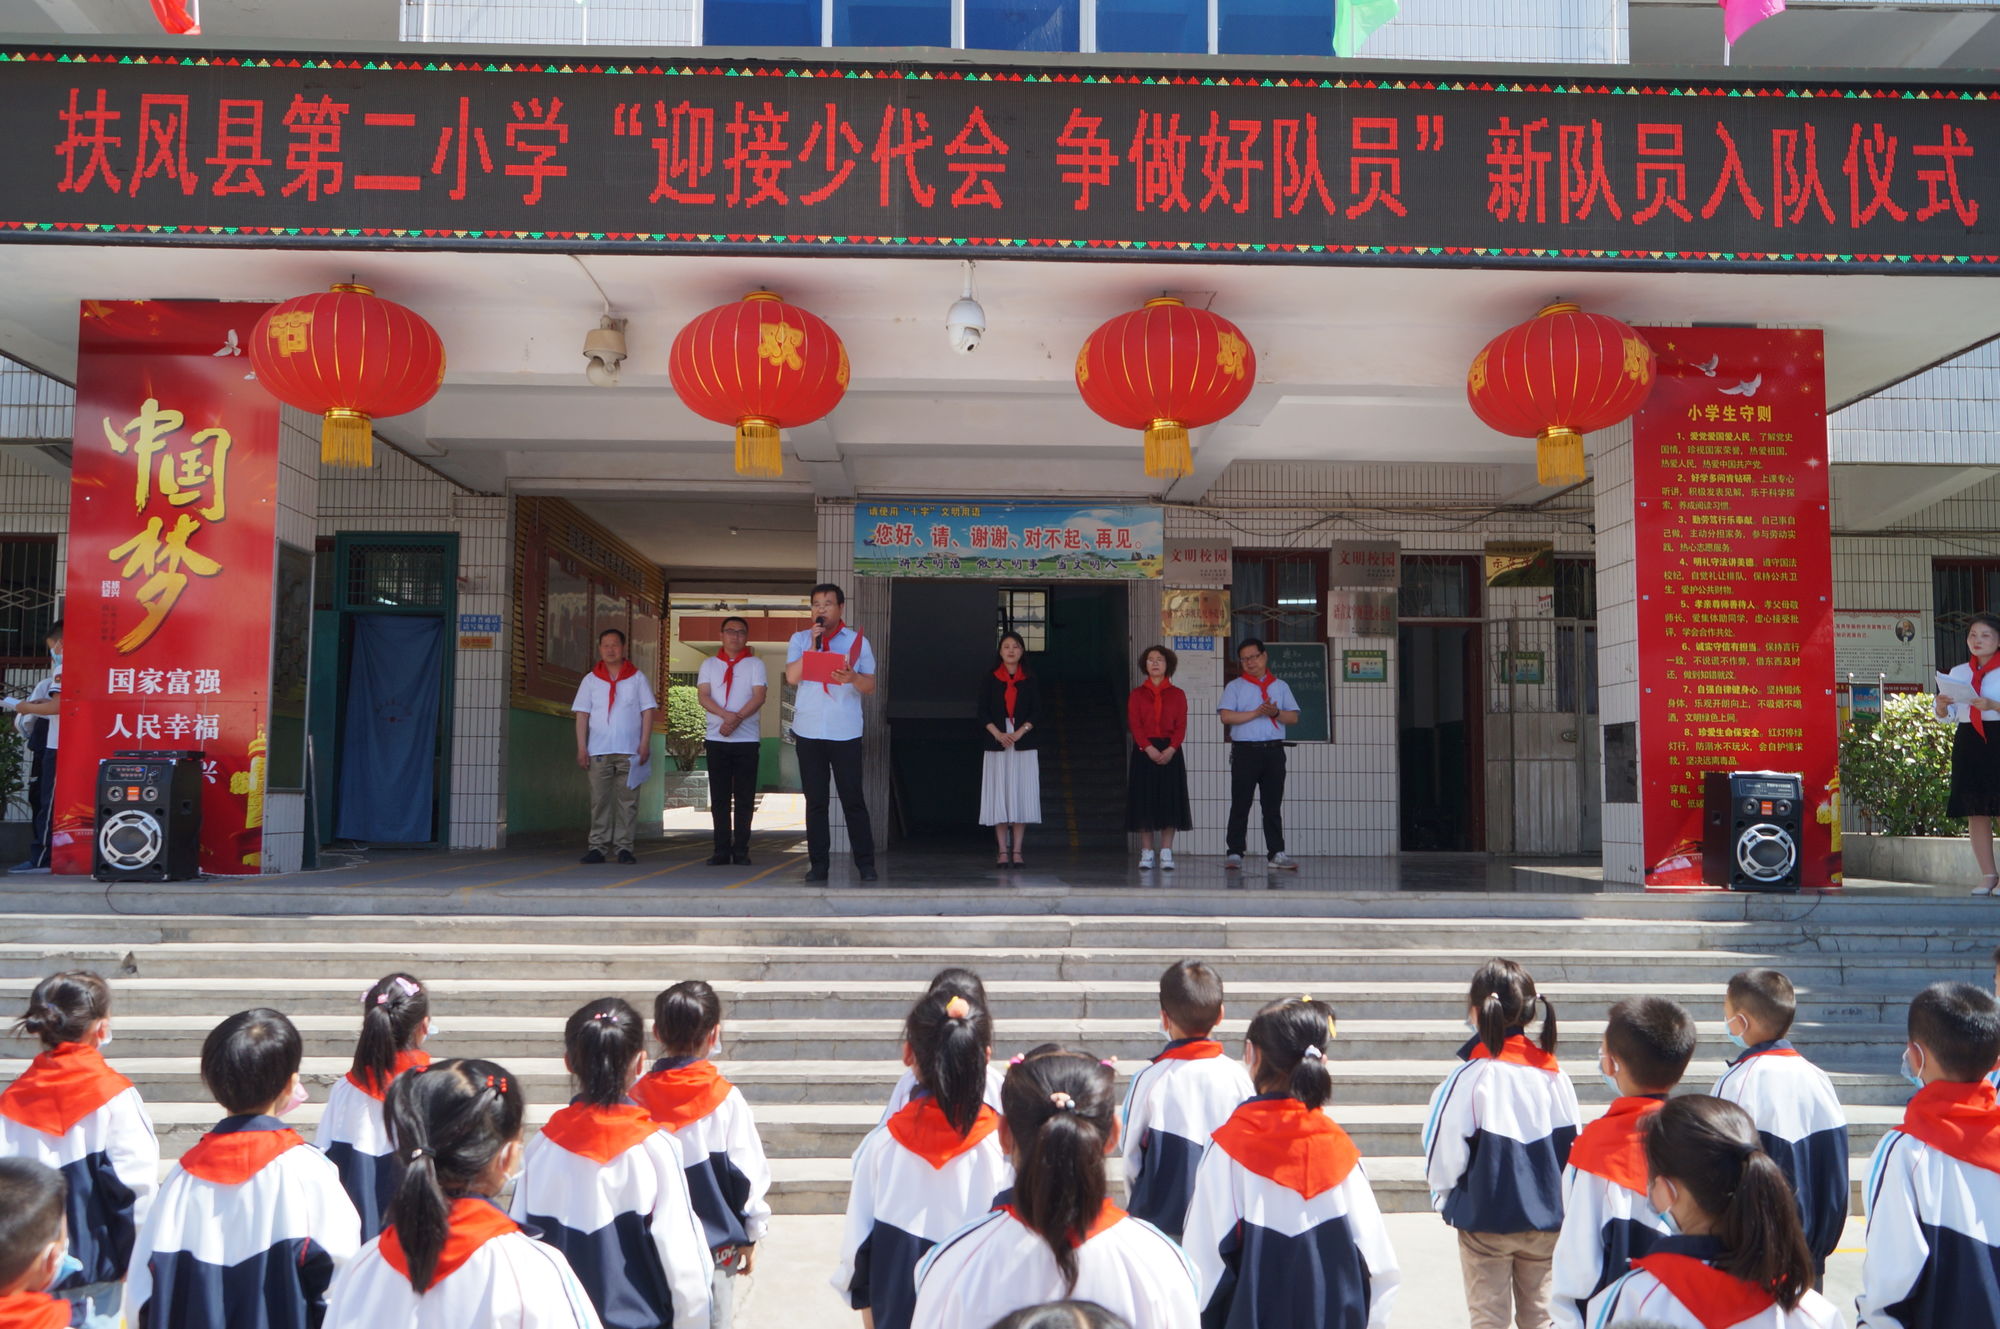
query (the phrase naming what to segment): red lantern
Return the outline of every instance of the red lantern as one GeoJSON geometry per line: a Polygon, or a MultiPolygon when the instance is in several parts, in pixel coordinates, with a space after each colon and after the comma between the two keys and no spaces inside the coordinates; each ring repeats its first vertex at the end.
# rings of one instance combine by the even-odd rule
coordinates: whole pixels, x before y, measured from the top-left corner
{"type": "Polygon", "coordinates": [[[1582,436],[1628,419],[1646,400],[1655,379],[1653,351],[1636,330],[1608,316],[1583,312],[1574,302],[1547,305],[1536,317],[1497,336],[1477,355],[1468,372],[1467,391],[1471,408],[1486,425],[1506,435],[1537,438],[1538,479],[1544,485],[1575,484],[1586,479],[1582,436]]]}
{"type": "Polygon", "coordinates": [[[342,283],[325,292],[293,298],[270,308],[254,328],[247,349],[258,381],[283,403],[323,416],[321,461],[329,466],[364,467],[372,466],[372,419],[415,411],[435,395],[445,375],[445,353],[436,331],[410,309],[375,295],[368,286],[342,283]]]}
{"type": "Polygon", "coordinates": [[[802,426],[826,416],[842,400],[850,380],[849,361],[842,341],[825,321],[770,292],[760,290],[698,316],[679,333],[670,350],[669,371],[674,388],[687,407],[709,420],[735,426],[735,470],[742,475],[774,479],[782,474],[781,429],[802,426]]]}
{"type": "Polygon", "coordinates": [[[1079,352],[1075,368],[1078,389],[1089,408],[1114,425],[1145,430],[1145,473],[1152,478],[1183,477],[1193,469],[1187,430],[1221,420],[1241,405],[1256,382],[1255,353],[1234,324],[1206,310],[1190,308],[1173,297],[1159,297],[1098,327],[1079,352]]]}

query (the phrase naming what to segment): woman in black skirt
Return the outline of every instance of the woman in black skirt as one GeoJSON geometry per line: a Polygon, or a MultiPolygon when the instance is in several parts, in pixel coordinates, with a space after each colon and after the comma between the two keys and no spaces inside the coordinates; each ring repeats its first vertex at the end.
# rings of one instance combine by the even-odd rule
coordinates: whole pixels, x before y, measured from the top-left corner
{"type": "Polygon", "coordinates": [[[1992,835],[1994,816],[2000,816],[2000,618],[1985,612],[1972,617],[1967,634],[1968,662],[1951,668],[1947,676],[1970,686],[1986,704],[1975,709],[1971,704],[1948,704],[1941,695],[1935,702],[1938,718],[1956,721],[1948,811],[1950,816],[1967,818],[1969,839],[1983,880],[1972,894],[1990,896],[2000,892],[2000,872],[1996,872],[1992,835]]]}
{"type": "Polygon", "coordinates": [[[1143,848],[1139,868],[1172,871],[1175,866],[1171,847],[1176,831],[1192,829],[1185,760],[1182,754],[1188,719],[1187,695],[1170,681],[1178,662],[1174,652],[1163,645],[1152,645],[1144,650],[1138,660],[1145,680],[1128,697],[1128,727],[1133,743],[1129,772],[1127,830],[1139,832],[1143,848]],[[1159,843],[1157,861],[1154,847],[1156,835],[1159,843]]]}

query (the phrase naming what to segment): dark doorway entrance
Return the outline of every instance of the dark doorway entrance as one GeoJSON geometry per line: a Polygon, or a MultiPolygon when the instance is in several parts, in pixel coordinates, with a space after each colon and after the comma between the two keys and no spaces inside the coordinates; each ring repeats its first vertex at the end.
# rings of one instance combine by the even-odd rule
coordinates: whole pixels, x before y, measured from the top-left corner
{"type": "Polygon", "coordinates": [[[1479,560],[1475,557],[1422,555],[1403,558],[1398,651],[1398,741],[1401,848],[1405,851],[1483,851],[1486,847],[1483,818],[1483,701],[1481,694],[1483,644],[1479,594],[1479,560]]]}
{"type": "Polygon", "coordinates": [[[992,832],[977,824],[983,748],[975,714],[979,681],[993,667],[994,645],[1003,630],[1019,631],[1028,645],[1028,666],[1041,683],[1046,714],[1040,761],[1043,822],[1029,833],[1029,849],[1122,848],[1124,784],[1123,698],[1126,690],[1127,598],[1123,585],[1077,584],[1012,585],[899,580],[891,591],[890,676],[887,683],[891,744],[891,839],[898,842],[986,844],[992,832]]]}

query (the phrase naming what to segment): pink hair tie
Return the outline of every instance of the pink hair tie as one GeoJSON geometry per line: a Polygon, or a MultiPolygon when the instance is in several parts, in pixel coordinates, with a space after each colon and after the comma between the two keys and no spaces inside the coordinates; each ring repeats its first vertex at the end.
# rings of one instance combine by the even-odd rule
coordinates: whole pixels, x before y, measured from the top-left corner
{"type": "Polygon", "coordinates": [[[968,1001],[962,996],[954,995],[947,1003],[944,1009],[944,1013],[948,1019],[959,1020],[969,1018],[971,1011],[971,1007],[968,1001]]]}
{"type": "Polygon", "coordinates": [[[1009,1061],[1009,1066],[1016,1066],[1023,1063],[1025,1059],[1025,1054],[1016,1054],[1009,1061]]]}

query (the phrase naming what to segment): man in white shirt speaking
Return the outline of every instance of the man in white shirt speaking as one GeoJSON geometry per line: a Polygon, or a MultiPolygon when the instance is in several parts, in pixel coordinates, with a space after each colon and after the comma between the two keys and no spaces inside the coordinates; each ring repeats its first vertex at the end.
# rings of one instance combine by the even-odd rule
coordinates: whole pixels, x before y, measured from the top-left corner
{"type": "Polygon", "coordinates": [[[702,663],[697,676],[699,703],[707,713],[706,754],[715,847],[709,865],[750,865],[749,845],[761,748],[760,714],[768,693],[767,668],[748,646],[749,625],[745,619],[734,616],[724,619],[720,630],[722,650],[702,663]]]}
{"type": "Polygon", "coordinates": [[[866,883],[877,879],[872,828],[862,789],[863,759],[863,696],[873,693],[877,684],[875,653],[857,628],[844,624],[844,591],[829,582],[815,587],[810,595],[815,627],[791,636],[785,678],[796,687],[793,728],[806,804],[809,868],[805,881],[820,882],[828,879],[830,851],[830,784],[838,787],[857,876],[866,883]],[[817,680],[806,678],[808,653],[837,666],[817,680]],[[837,662],[824,660],[828,654],[840,656],[837,662]]]}
{"type": "Polygon", "coordinates": [[[628,781],[635,760],[643,762],[648,755],[658,705],[649,682],[626,657],[626,634],[617,628],[601,631],[598,641],[600,661],[581,681],[573,706],[576,717],[577,763],[588,773],[591,804],[590,842],[582,863],[601,864],[614,854],[621,865],[637,863],[633,850],[638,792],[628,781]]]}

